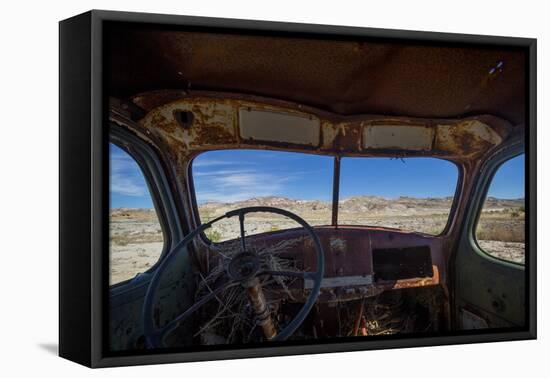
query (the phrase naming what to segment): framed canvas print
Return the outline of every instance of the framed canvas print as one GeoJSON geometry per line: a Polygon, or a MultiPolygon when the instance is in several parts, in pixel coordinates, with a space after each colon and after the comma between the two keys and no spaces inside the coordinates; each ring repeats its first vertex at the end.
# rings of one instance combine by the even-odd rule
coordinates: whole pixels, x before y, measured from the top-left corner
{"type": "Polygon", "coordinates": [[[92,11],[60,22],[60,356],[92,367],[96,367],[527,339],[536,338],[535,157],[536,41],[532,39],[419,32],[101,11],[92,11]]]}

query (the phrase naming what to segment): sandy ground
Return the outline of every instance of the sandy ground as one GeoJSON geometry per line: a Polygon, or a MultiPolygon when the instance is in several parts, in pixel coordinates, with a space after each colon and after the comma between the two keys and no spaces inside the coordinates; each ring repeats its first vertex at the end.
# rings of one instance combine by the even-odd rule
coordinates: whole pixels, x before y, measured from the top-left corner
{"type": "Polygon", "coordinates": [[[519,242],[506,242],[498,241],[482,240],[478,240],[480,247],[485,251],[491,255],[505,260],[523,264],[525,263],[525,243],[519,242]]]}
{"type": "MultiPolygon", "coordinates": [[[[111,212],[110,285],[130,279],[147,270],[157,262],[163,247],[163,237],[160,225],[153,210],[143,209],[116,209],[111,212]]],[[[505,211],[493,211],[482,214],[477,237],[481,248],[490,254],[503,259],[524,264],[524,219],[505,211]]],[[[424,208],[414,212],[408,211],[407,215],[377,213],[373,216],[362,216],[361,213],[341,212],[340,224],[381,226],[437,234],[441,232],[446,224],[447,215],[436,210],[431,213],[424,208]]],[[[247,235],[298,227],[297,223],[284,217],[271,214],[254,214],[246,217],[245,225],[247,235]]],[[[220,241],[236,238],[240,233],[238,219],[235,217],[217,222],[206,234],[212,241],[220,241]]],[[[296,213],[306,218],[311,225],[324,225],[330,223],[330,214],[326,208],[316,212],[297,209],[296,213]]]]}
{"type": "Polygon", "coordinates": [[[161,227],[153,211],[145,210],[118,209],[111,212],[110,235],[110,285],[130,279],[134,277],[138,274],[147,270],[158,261],[163,247],[163,237],[161,227]]]}
{"type": "Polygon", "coordinates": [[[111,250],[111,258],[110,281],[111,285],[134,277],[138,274],[147,270],[157,262],[163,247],[163,242],[154,242],[150,243],[128,244],[124,246],[112,245],[111,250]]]}

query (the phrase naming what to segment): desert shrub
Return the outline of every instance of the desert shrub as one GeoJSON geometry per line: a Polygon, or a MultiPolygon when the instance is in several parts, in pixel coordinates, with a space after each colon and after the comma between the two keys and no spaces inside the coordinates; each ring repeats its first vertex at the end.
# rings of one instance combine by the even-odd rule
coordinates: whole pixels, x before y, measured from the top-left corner
{"type": "Polygon", "coordinates": [[[217,242],[221,241],[222,237],[221,233],[220,232],[216,230],[211,229],[207,231],[205,233],[208,239],[213,242],[217,242]]]}
{"type": "Polygon", "coordinates": [[[111,235],[110,240],[111,244],[114,244],[120,246],[125,246],[129,244],[130,243],[130,239],[127,235],[123,234],[118,234],[120,235],[111,235]]]}
{"type": "Polygon", "coordinates": [[[118,234],[112,234],[110,237],[110,243],[120,246],[125,246],[129,244],[137,244],[158,242],[162,242],[164,239],[162,232],[154,231],[146,231],[134,233],[130,233],[126,232],[118,234]]]}
{"type": "Polygon", "coordinates": [[[484,220],[482,219],[478,225],[476,232],[476,238],[479,240],[487,240],[507,242],[525,242],[525,228],[524,222],[520,220],[510,221],[498,221],[484,220]]]}

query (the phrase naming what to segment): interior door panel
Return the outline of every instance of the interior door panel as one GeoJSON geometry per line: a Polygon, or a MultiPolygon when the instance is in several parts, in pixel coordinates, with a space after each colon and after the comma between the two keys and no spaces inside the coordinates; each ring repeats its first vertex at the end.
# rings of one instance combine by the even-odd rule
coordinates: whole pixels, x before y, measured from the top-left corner
{"type": "Polygon", "coordinates": [[[470,201],[469,210],[451,266],[454,267],[454,299],[454,324],[459,329],[501,328],[506,327],[526,327],[526,290],[525,269],[522,265],[510,262],[491,256],[482,250],[475,239],[475,231],[481,210],[494,176],[503,163],[522,153],[523,149],[520,143],[496,154],[483,166],[478,174],[478,180],[470,201]]]}

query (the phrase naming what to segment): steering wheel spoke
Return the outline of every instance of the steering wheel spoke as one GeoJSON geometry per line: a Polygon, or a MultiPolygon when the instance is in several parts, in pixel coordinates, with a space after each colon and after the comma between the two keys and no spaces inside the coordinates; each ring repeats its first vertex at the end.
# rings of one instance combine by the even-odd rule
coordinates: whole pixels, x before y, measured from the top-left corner
{"type": "Polygon", "coordinates": [[[246,243],[245,236],[244,217],[244,213],[240,212],[238,216],[239,218],[240,231],[241,245],[242,252],[246,252],[246,243]]]}

